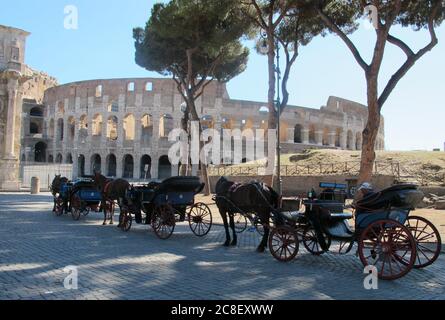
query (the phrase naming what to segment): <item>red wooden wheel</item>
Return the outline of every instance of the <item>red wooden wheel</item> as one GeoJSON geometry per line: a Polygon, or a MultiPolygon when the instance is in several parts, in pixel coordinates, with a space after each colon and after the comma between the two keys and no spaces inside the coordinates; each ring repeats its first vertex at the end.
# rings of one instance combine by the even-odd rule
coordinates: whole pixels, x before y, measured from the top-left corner
{"type": "Polygon", "coordinates": [[[174,231],[176,223],[174,209],[170,205],[166,204],[167,205],[159,205],[155,207],[153,216],[152,221],[152,226],[155,233],[160,239],[165,240],[170,238],[174,231]]]}
{"type": "Polygon", "coordinates": [[[441,252],[442,243],[440,234],[436,227],[428,220],[422,217],[413,216],[408,218],[406,224],[405,224],[412,234],[416,242],[417,255],[414,267],[418,269],[427,267],[435,262],[439,256],[441,252]]]}
{"type": "Polygon", "coordinates": [[[361,233],[359,243],[359,256],[364,266],[372,265],[376,267],[380,279],[385,280],[394,280],[402,277],[411,271],[414,265],[416,257],[416,247],[415,240],[408,228],[396,221],[392,220],[380,220],[371,224],[361,233]]]}
{"type": "Polygon", "coordinates": [[[190,228],[195,235],[199,237],[205,236],[210,232],[212,225],[212,214],[210,208],[206,204],[202,203],[197,203],[191,207],[189,214],[189,222],[190,228]]]}
{"type": "Polygon", "coordinates": [[[293,260],[297,256],[299,249],[299,244],[298,235],[296,231],[292,228],[287,226],[282,226],[273,229],[270,235],[269,240],[269,249],[274,258],[282,262],[288,262],[293,260]]]}
{"type": "MultiPolygon", "coordinates": [[[[320,245],[315,232],[314,228],[310,227],[309,227],[304,230],[302,238],[303,244],[306,249],[307,250],[312,254],[318,256],[324,254],[326,251],[323,250],[320,245]]],[[[325,240],[328,248],[330,248],[331,243],[331,239],[329,236],[325,235],[325,240]]]]}

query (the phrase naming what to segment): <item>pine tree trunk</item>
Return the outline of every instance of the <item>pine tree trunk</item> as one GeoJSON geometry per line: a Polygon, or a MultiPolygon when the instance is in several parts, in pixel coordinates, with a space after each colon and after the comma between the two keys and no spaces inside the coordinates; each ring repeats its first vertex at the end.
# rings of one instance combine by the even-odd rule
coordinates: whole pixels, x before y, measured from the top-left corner
{"type": "Polygon", "coordinates": [[[371,182],[373,174],[373,170],[376,157],[375,150],[375,146],[379,130],[381,117],[380,112],[380,107],[378,101],[378,84],[376,76],[367,76],[368,106],[368,117],[366,126],[363,132],[363,142],[359,180],[359,184],[366,182],[371,182]]]}
{"type": "MultiPolygon", "coordinates": [[[[269,49],[268,56],[268,71],[269,75],[268,102],[269,115],[268,122],[268,128],[269,130],[277,128],[277,123],[278,119],[275,108],[275,93],[276,95],[275,87],[276,83],[275,66],[275,39],[273,31],[269,31],[267,36],[269,49]]],[[[273,162],[268,164],[268,168],[269,167],[273,168],[271,175],[270,181],[266,181],[270,186],[274,186],[274,181],[276,162],[276,149],[268,153],[268,161],[273,162]]]]}

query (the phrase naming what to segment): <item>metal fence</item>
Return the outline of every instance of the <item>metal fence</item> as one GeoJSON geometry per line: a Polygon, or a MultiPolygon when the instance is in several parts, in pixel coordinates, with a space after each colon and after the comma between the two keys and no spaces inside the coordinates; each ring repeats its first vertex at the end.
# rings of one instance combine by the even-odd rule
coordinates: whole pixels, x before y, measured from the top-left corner
{"type": "Polygon", "coordinates": [[[46,189],[51,183],[56,175],[60,175],[69,179],[73,178],[73,165],[69,164],[42,164],[30,163],[26,163],[21,165],[21,175],[22,187],[27,188],[31,187],[31,179],[34,177],[38,177],[40,180],[40,185],[42,189],[46,189]]]}

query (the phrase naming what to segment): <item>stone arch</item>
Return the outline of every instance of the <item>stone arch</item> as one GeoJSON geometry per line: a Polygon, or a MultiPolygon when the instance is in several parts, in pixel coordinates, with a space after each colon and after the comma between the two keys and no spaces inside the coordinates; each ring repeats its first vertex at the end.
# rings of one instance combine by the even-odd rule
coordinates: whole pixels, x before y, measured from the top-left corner
{"type": "Polygon", "coordinates": [[[69,139],[70,141],[74,141],[76,126],[76,122],[74,117],[72,115],[68,120],[68,131],[69,139]]]}
{"type": "Polygon", "coordinates": [[[63,157],[61,153],[59,153],[58,155],[57,153],[56,159],[56,163],[58,164],[62,164],[63,162],[63,157]]]}
{"type": "Polygon", "coordinates": [[[123,161],[123,178],[132,179],[133,179],[134,169],[134,159],[132,155],[127,154],[127,155],[124,156],[123,161]]]}
{"type": "Polygon", "coordinates": [[[98,114],[94,115],[92,123],[92,136],[100,136],[102,135],[103,117],[101,114],[98,114]]]}
{"type": "Polygon", "coordinates": [[[124,136],[124,140],[131,141],[135,139],[135,118],[133,114],[129,114],[125,116],[123,122],[124,136]]]}
{"type": "Polygon", "coordinates": [[[153,135],[153,127],[152,116],[148,114],[146,114],[142,116],[141,121],[141,144],[145,146],[149,144],[153,135]]]}
{"type": "Polygon", "coordinates": [[[335,146],[337,147],[341,147],[341,138],[343,131],[343,129],[341,128],[337,128],[335,132],[336,133],[335,138],[335,146]]]}
{"type": "Polygon", "coordinates": [[[109,154],[106,159],[106,175],[109,177],[116,177],[117,175],[117,160],[115,155],[113,154],[109,154]]]}
{"type": "Polygon", "coordinates": [[[66,157],[66,161],[64,161],[68,164],[73,164],[73,160],[72,155],[71,153],[68,153],[66,157]]]}
{"type": "Polygon", "coordinates": [[[356,150],[362,150],[362,134],[361,132],[357,132],[356,135],[356,150]]]}
{"type": "Polygon", "coordinates": [[[174,127],[174,120],[172,116],[168,114],[164,114],[161,118],[160,120],[159,131],[160,129],[159,136],[162,138],[166,138],[170,132],[174,127]]]}
{"type": "Polygon", "coordinates": [[[324,146],[328,146],[330,145],[329,136],[330,131],[329,128],[324,128],[323,131],[322,143],[324,146]]]}
{"type": "Polygon", "coordinates": [[[163,180],[168,178],[171,177],[172,173],[172,166],[168,156],[164,155],[159,158],[158,173],[159,179],[163,180]]]}
{"type": "Polygon", "coordinates": [[[37,142],[34,147],[34,161],[39,163],[43,163],[47,161],[46,160],[47,144],[45,142],[39,141],[41,142],[37,142]]]}
{"type": "Polygon", "coordinates": [[[127,92],[134,92],[135,90],[135,82],[129,82],[127,85],[127,92]]]}
{"type": "Polygon", "coordinates": [[[144,155],[141,157],[140,164],[140,178],[143,179],[151,179],[151,174],[152,160],[150,156],[148,155],[144,155]]]}
{"type": "Polygon", "coordinates": [[[54,163],[54,158],[52,154],[48,156],[48,163],[54,163]]]}
{"type": "Polygon", "coordinates": [[[94,154],[91,158],[91,174],[97,173],[95,172],[101,173],[102,165],[102,160],[100,155],[98,154],[94,154]]]}
{"type": "Polygon", "coordinates": [[[44,115],[43,109],[40,107],[33,107],[30,111],[30,116],[33,117],[43,117],[44,115]]]}
{"type": "Polygon", "coordinates": [[[96,85],[95,93],[95,97],[98,98],[102,97],[103,91],[103,87],[102,85],[98,85],[97,87],[96,85]]]}
{"type": "Polygon", "coordinates": [[[85,176],[85,156],[82,154],[81,153],[78,157],[77,161],[78,163],[78,176],[83,177],[81,176],[85,176]]]}
{"type": "Polygon", "coordinates": [[[40,124],[38,122],[34,121],[31,120],[30,123],[29,133],[32,135],[35,134],[41,134],[42,132],[42,130],[40,124]]]}
{"type": "Polygon", "coordinates": [[[59,141],[63,141],[64,139],[64,120],[63,118],[59,118],[57,121],[57,140],[59,141]]]}
{"type": "Polygon", "coordinates": [[[347,143],[346,147],[348,150],[352,150],[354,148],[353,141],[353,135],[352,130],[348,130],[347,135],[347,143]]]}
{"type": "Polygon", "coordinates": [[[57,105],[57,112],[61,114],[63,116],[65,113],[64,103],[65,102],[59,101],[57,105]]]}
{"type": "Polygon", "coordinates": [[[82,115],[79,120],[79,140],[84,144],[88,136],[88,120],[87,115],[82,115]]]}
{"type": "Polygon", "coordinates": [[[316,128],[314,124],[311,124],[309,127],[309,143],[311,144],[315,144],[317,143],[316,138],[316,128]]]}
{"type": "Polygon", "coordinates": [[[146,82],[145,85],[145,90],[146,92],[150,92],[153,91],[153,83],[151,82],[146,82]]]}
{"type": "Polygon", "coordinates": [[[110,140],[114,141],[118,139],[118,118],[115,116],[111,116],[108,118],[107,125],[107,136],[108,140],[110,140]]]}
{"type": "Polygon", "coordinates": [[[301,124],[296,124],[294,132],[294,142],[297,143],[303,143],[303,141],[302,132],[303,128],[301,124]]]}

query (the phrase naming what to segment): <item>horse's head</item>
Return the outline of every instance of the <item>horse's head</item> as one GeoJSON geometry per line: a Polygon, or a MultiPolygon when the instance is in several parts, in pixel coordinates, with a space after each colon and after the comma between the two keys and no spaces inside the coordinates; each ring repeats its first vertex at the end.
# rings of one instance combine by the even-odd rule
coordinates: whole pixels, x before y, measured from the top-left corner
{"type": "Polygon", "coordinates": [[[235,183],[230,181],[225,177],[221,177],[216,184],[215,189],[216,194],[218,195],[222,195],[227,193],[230,188],[230,187],[235,183]]]}

